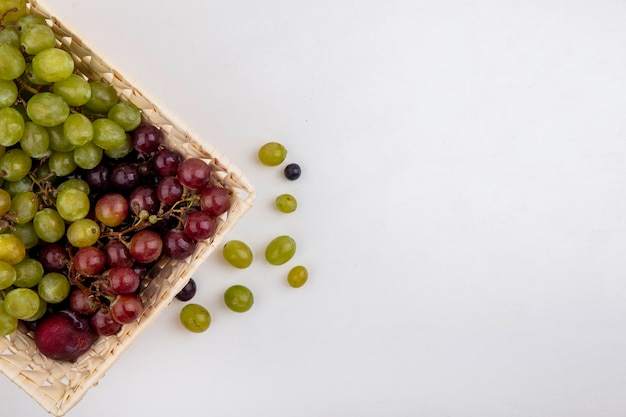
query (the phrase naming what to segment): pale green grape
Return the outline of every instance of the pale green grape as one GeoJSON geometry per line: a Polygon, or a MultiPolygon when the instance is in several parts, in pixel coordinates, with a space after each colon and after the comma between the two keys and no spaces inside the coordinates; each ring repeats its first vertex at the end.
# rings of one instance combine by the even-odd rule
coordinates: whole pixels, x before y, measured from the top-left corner
{"type": "Polygon", "coordinates": [[[43,92],[37,94],[30,98],[27,105],[27,113],[31,120],[45,127],[52,127],[63,123],[69,115],[70,111],[69,106],[61,97],[53,93],[47,92],[43,92]]]}
{"type": "Polygon", "coordinates": [[[20,262],[25,258],[26,254],[26,249],[24,243],[17,236],[10,234],[0,234],[0,261],[4,261],[12,265],[14,265],[20,262]]]}
{"type": "Polygon", "coordinates": [[[50,143],[50,147],[53,151],[64,152],[69,152],[74,150],[75,146],[68,141],[65,137],[63,130],[63,124],[61,124],[56,126],[47,128],[49,136],[50,143]]]}
{"type": "Polygon", "coordinates": [[[0,169],[4,174],[5,181],[17,181],[23,179],[29,172],[32,166],[32,160],[30,156],[20,148],[12,148],[5,153],[0,159],[0,169]]]}
{"type": "Polygon", "coordinates": [[[2,217],[9,211],[11,204],[11,195],[9,192],[2,188],[0,188],[0,217],[2,217]]]}
{"type": "Polygon", "coordinates": [[[17,86],[14,81],[10,80],[0,80],[0,108],[8,107],[13,105],[16,101],[18,96],[18,91],[17,86]]]}
{"type": "Polygon", "coordinates": [[[20,146],[24,152],[32,158],[39,159],[49,155],[49,145],[50,143],[48,130],[44,127],[35,123],[35,122],[30,121],[25,123],[25,128],[24,133],[20,141],[20,146]]]}
{"type": "Polygon", "coordinates": [[[83,192],[88,195],[90,194],[90,189],[89,185],[85,180],[78,178],[71,178],[62,182],[56,189],[60,192],[67,188],[75,188],[83,192]]]}
{"type": "Polygon", "coordinates": [[[13,212],[18,224],[24,224],[30,222],[34,217],[38,210],[39,202],[37,197],[33,191],[26,191],[17,193],[12,199],[10,211],[13,212]]]}
{"type": "Polygon", "coordinates": [[[288,273],[287,280],[289,285],[294,288],[298,288],[302,286],[307,282],[308,278],[308,270],[303,265],[299,265],[292,268],[288,273]]]}
{"type": "Polygon", "coordinates": [[[285,159],[287,154],[287,150],[282,144],[275,142],[269,142],[260,147],[258,153],[258,157],[261,162],[265,165],[270,166],[276,166],[282,163],[285,159]]]}
{"type": "Polygon", "coordinates": [[[2,185],[3,189],[9,193],[11,197],[15,196],[18,192],[30,191],[33,184],[32,179],[28,176],[26,176],[21,179],[16,181],[9,181],[5,180],[2,185]]]}
{"type": "Polygon", "coordinates": [[[0,300],[0,336],[6,336],[14,332],[17,330],[19,322],[17,318],[7,313],[4,307],[4,300],[0,300]]]}
{"type": "Polygon", "coordinates": [[[268,262],[273,265],[281,265],[289,261],[294,255],[296,251],[296,243],[294,239],[289,236],[278,236],[267,245],[265,253],[265,257],[268,262]]]}
{"type": "Polygon", "coordinates": [[[58,212],[52,208],[47,207],[37,212],[33,220],[33,225],[35,232],[40,239],[45,242],[52,243],[59,241],[65,234],[65,222],[58,212]]]}
{"type": "Polygon", "coordinates": [[[38,284],[38,293],[41,298],[48,303],[52,304],[56,304],[64,300],[68,297],[70,290],[70,284],[67,278],[63,274],[56,272],[51,272],[46,274],[45,274],[38,284]]]}
{"type": "Polygon", "coordinates": [[[124,145],[126,138],[126,133],[123,128],[113,121],[107,118],[100,118],[93,121],[92,126],[93,124],[94,132],[93,143],[105,150],[112,150],[120,148],[124,145]]]}
{"type": "Polygon", "coordinates": [[[19,77],[24,71],[26,67],[26,62],[20,50],[6,43],[0,43],[0,80],[13,80],[19,77]]]}
{"type": "Polygon", "coordinates": [[[39,86],[43,86],[49,84],[48,82],[37,75],[33,72],[32,63],[33,62],[27,62],[26,64],[26,68],[24,74],[25,78],[27,79],[30,84],[36,87],[39,86]]]}
{"type": "Polygon", "coordinates": [[[14,266],[16,273],[16,279],[14,283],[14,286],[22,288],[30,288],[36,286],[42,278],[44,274],[44,269],[42,265],[38,260],[31,258],[26,258],[14,266]]]}
{"type": "Polygon", "coordinates": [[[93,81],[89,83],[91,88],[91,96],[89,100],[85,105],[86,108],[96,113],[103,114],[107,114],[110,109],[118,102],[118,95],[114,88],[110,85],[103,81],[93,81]]]}
{"type": "Polygon", "coordinates": [[[133,103],[127,102],[118,102],[109,109],[107,117],[115,122],[123,128],[127,132],[131,131],[138,127],[141,122],[141,114],[138,108],[133,103]]]}
{"type": "Polygon", "coordinates": [[[288,194],[280,194],[276,199],[275,203],[278,210],[284,213],[290,213],[294,212],[297,208],[297,202],[296,198],[292,195],[288,194]]]}
{"type": "Polygon", "coordinates": [[[26,249],[34,248],[39,242],[39,238],[36,233],[34,229],[34,224],[32,221],[27,223],[21,224],[16,224],[12,227],[15,229],[9,233],[16,235],[23,242],[26,249]]]}
{"type": "Polygon", "coordinates": [[[60,96],[71,106],[81,106],[88,102],[91,96],[91,88],[88,81],[76,74],[73,74],[66,78],[53,84],[52,91],[60,96]]]}
{"type": "Polygon", "coordinates": [[[76,170],[77,166],[74,160],[73,152],[52,152],[48,161],[50,170],[58,176],[63,177],[69,175],[76,170]]]}
{"type": "Polygon", "coordinates": [[[72,223],[67,229],[66,237],[71,245],[78,248],[95,245],[100,235],[100,229],[98,224],[92,220],[83,218],[72,223]]]}
{"type": "Polygon", "coordinates": [[[180,313],[180,321],[185,328],[193,332],[198,333],[204,332],[209,328],[211,321],[211,317],[207,309],[199,304],[189,303],[183,307],[180,313]]]}
{"type": "Polygon", "coordinates": [[[22,319],[22,320],[27,321],[34,321],[38,320],[43,317],[46,313],[48,309],[48,305],[46,301],[40,298],[39,308],[35,314],[27,318],[22,319]]]}
{"type": "Polygon", "coordinates": [[[66,139],[72,144],[78,146],[84,145],[90,142],[94,135],[94,129],[91,121],[87,117],[80,113],[73,113],[67,117],[63,124],[63,132],[66,139]]]}
{"type": "Polygon", "coordinates": [[[56,201],[56,207],[58,212],[64,220],[71,222],[84,218],[89,213],[90,205],[89,196],[82,191],[76,188],[69,187],[62,190],[58,195],[56,201]]]}
{"type": "Polygon", "coordinates": [[[254,303],[254,298],[253,294],[250,289],[242,285],[233,285],[226,290],[224,294],[224,301],[227,307],[233,311],[241,313],[248,311],[252,307],[254,303]]]}
{"type": "Polygon", "coordinates": [[[91,142],[84,145],[79,146],[73,151],[74,155],[74,160],[77,166],[83,169],[91,169],[96,167],[101,161],[103,157],[103,149],[91,142]]]}
{"type": "Polygon", "coordinates": [[[13,107],[0,108],[0,145],[7,147],[16,144],[21,138],[23,134],[25,126],[25,122],[21,113],[13,107]]]}
{"type": "Polygon", "coordinates": [[[2,0],[0,3],[0,16],[4,16],[2,23],[6,25],[10,25],[14,24],[21,18],[28,13],[27,2],[26,0],[2,0]]]}
{"type": "Polygon", "coordinates": [[[105,150],[104,154],[110,158],[117,159],[122,158],[129,154],[133,149],[132,141],[130,136],[127,132],[124,144],[120,147],[115,149],[105,150]]]}
{"type": "Polygon", "coordinates": [[[0,290],[6,289],[12,285],[15,281],[17,276],[14,267],[8,263],[0,260],[0,290]]]}
{"type": "Polygon", "coordinates": [[[20,42],[26,52],[30,55],[35,55],[46,49],[53,48],[56,42],[54,33],[49,26],[41,24],[34,24],[22,29],[20,42]]]}
{"type": "Polygon", "coordinates": [[[38,311],[40,303],[40,297],[36,292],[28,288],[17,288],[9,291],[5,296],[3,305],[6,312],[17,319],[26,319],[36,314],[38,311]]]}
{"type": "Polygon", "coordinates": [[[20,41],[20,33],[14,28],[9,28],[5,27],[4,29],[0,31],[0,43],[4,43],[14,47],[19,50],[21,46],[20,41]]]}
{"type": "MultiPolygon", "coordinates": [[[[28,13],[20,17],[17,21],[17,25],[23,30],[27,30],[27,28],[33,25],[46,25],[46,21],[44,17],[38,14],[28,13]]],[[[19,1],[17,0],[11,0],[14,1],[19,1]]]]}
{"type": "Polygon", "coordinates": [[[230,264],[235,267],[240,269],[244,269],[250,266],[253,260],[253,255],[252,251],[248,245],[244,242],[239,240],[231,240],[224,245],[222,252],[224,259],[230,264]]]}
{"type": "Polygon", "coordinates": [[[74,70],[74,62],[70,54],[64,50],[57,48],[49,48],[37,53],[32,60],[33,73],[45,80],[51,83],[60,81],[70,76],[74,70]]]}

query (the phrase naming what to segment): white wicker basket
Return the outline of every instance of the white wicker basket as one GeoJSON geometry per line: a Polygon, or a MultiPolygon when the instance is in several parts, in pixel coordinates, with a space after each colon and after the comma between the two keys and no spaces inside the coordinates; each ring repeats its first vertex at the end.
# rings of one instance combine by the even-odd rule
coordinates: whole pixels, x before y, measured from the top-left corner
{"type": "Polygon", "coordinates": [[[186,261],[163,260],[150,273],[151,279],[141,293],[146,309],[138,323],[124,326],[119,335],[99,338],[92,348],[73,363],[51,360],[38,352],[31,334],[24,326],[11,335],[0,339],[0,370],[51,414],[61,416],[65,414],[82,399],[86,392],[98,382],[126,348],[170,303],[191,277],[201,263],[205,261],[231,228],[252,205],[255,197],[254,189],[243,173],[215,148],[198,138],[196,134],[173,114],[168,112],[152,97],[148,97],[104,59],[73,30],[50,12],[42,1],[31,0],[29,5],[31,12],[43,15],[57,36],[58,45],[70,53],[74,59],[78,71],[93,80],[104,80],[115,88],[123,100],[132,102],[140,108],[145,121],[159,126],[164,133],[166,145],[177,150],[185,157],[194,156],[203,158],[210,163],[213,173],[212,181],[232,191],[233,199],[231,207],[219,224],[216,234],[209,240],[198,245],[194,254],[186,261]]]}

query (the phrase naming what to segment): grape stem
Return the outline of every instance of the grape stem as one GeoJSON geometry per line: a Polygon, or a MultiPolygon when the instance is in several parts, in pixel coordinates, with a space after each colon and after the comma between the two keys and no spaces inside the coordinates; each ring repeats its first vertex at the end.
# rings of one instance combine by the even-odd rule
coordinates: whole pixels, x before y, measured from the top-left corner
{"type": "Polygon", "coordinates": [[[8,27],[14,27],[12,26],[8,26],[3,24],[4,19],[6,18],[9,13],[14,12],[18,12],[18,8],[16,7],[12,7],[14,8],[9,9],[4,12],[0,18],[0,30],[3,30],[8,27]]]}

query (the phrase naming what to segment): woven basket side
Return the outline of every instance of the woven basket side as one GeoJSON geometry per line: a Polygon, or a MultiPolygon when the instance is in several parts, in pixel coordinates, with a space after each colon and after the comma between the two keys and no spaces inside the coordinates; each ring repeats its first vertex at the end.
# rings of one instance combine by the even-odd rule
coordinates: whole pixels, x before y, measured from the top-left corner
{"type": "Polygon", "coordinates": [[[144,314],[137,323],[124,326],[120,334],[110,337],[101,337],[90,350],[73,363],[54,361],[40,354],[37,350],[31,335],[24,326],[11,335],[0,339],[0,371],[15,383],[50,413],[56,416],[64,415],[83,398],[87,391],[99,381],[122,353],[138,336],[168,305],[241,217],[253,204],[255,197],[254,188],[242,172],[227,158],[211,145],[197,139],[198,135],[185,126],[175,115],[142,92],[135,82],[130,82],[102,57],[96,53],[72,30],[63,24],[39,1],[30,1],[31,12],[43,15],[57,36],[58,44],[72,55],[78,71],[88,78],[104,80],[114,87],[123,100],[131,102],[141,110],[144,122],[158,125],[164,134],[164,144],[179,151],[185,157],[193,156],[203,158],[210,164],[213,173],[211,181],[224,187],[232,192],[231,210],[219,219],[217,233],[209,240],[199,243],[191,257],[183,261],[163,259],[149,273],[149,277],[141,293],[145,306],[144,314]]]}

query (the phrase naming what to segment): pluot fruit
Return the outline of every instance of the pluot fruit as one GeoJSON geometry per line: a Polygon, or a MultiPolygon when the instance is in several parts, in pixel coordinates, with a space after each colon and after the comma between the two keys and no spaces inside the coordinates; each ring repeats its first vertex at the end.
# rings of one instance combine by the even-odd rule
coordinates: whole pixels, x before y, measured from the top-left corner
{"type": "Polygon", "coordinates": [[[80,315],[70,310],[61,310],[44,318],[37,326],[37,330],[35,334],[35,342],[40,352],[49,358],[61,361],[74,361],[81,355],[87,351],[97,339],[98,335],[91,326],[89,318],[80,315]]]}

